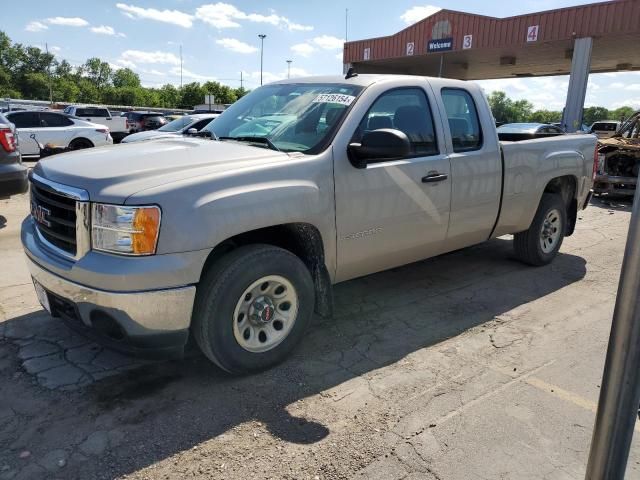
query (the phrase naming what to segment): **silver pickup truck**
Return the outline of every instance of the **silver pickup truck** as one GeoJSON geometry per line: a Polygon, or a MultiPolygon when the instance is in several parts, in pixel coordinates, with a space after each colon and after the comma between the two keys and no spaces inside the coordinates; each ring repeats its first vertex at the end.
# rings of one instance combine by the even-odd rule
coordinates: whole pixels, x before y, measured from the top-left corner
{"type": "Polygon", "coordinates": [[[516,257],[533,266],[551,263],[566,236],[573,234],[578,210],[587,207],[593,180],[595,135],[574,135],[500,143],[486,98],[478,85],[461,81],[411,76],[348,75],[283,81],[260,87],[234,104],[196,136],[70,152],[38,163],[31,173],[31,214],[22,225],[22,240],[38,297],[50,313],[113,346],[139,352],[181,353],[191,335],[208,358],[228,372],[243,373],[264,369],[280,362],[303,337],[314,313],[331,316],[333,284],[459,249],[507,234],[513,234],[516,257]]]}

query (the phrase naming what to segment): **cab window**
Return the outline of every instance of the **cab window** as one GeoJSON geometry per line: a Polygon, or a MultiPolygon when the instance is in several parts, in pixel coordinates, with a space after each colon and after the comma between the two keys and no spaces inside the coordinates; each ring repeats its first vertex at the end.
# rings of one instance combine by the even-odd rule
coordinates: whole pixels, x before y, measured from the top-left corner
{"type": "Polygon", "coordinates": [[[448,118],[448,122],[451,134],[453,147],[453,152],[461,152],[477,150],[482,147],[483,138],[478,115],[475,103],[470,93],[462,89],[452,89],[448,88],[441,91],[442,98],[448,118]]]}
{"type": "Polygon", "coordinates": [[[426,156],[438,154],[438,149],[432,113],[426,95],[421,88],[401,88],[392,90],[383,94],[376,100],[360,123],[351,141],[359,143],[365,133],[380,129],[394,129],[399,130],[406,134],[411,144],[411,156],[426,156]]]}

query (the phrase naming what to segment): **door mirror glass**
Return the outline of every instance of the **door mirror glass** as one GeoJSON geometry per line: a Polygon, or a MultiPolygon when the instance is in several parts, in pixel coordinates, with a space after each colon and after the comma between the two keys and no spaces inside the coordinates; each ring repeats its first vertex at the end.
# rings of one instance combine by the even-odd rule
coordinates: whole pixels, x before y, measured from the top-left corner
{"type": "Polygon", "coordinates": [[[366,168],[368,161],[375,160],[375,161],[392,160],[407,157],[411,152],[411,145],[408,137],[403,131],[387,128],[365,132],[360,143],[351,143],[348,148],[349,159],[356,168],[366,168]]]}
{"type": "Polygon", "coordinates": [[[197,132],[198,134],[198,130],[195,128],[190,128],[187,130],[187,134],[192,135],[196,134],[197,132]]]}

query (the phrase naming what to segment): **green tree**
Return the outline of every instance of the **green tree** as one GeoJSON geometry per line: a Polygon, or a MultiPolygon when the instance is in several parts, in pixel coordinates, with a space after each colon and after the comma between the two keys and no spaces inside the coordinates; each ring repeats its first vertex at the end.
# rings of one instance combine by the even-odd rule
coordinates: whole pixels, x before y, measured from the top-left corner
{"type": "Polygon", "coordinates": [[[610,116],[608,109],[601,107],[588,107],[583,110],[583,123],[589,126],[595,122],[601,120],[608,120],[610,116]]]}
{"type": "Polygon", "coordinates": [[[200,104],[204,102],[205,91],[202,87],[199,82],[195,82],[184,85],[180,92],[181,97],[180,100],[180,106],[182,107],[191,108],[196,105],[200,104]]]}
{"type": "Polygon", "coordinates": [[[557,111],[541,110],[534,111],[529,117],[528,121],[532,122],[547,123],[553,123],[560,122],[562,118],[562,112],[557,111]]]}
{"type": "Polygon", "coordinates": [[[22,79],[22,87],[25,98],[32,99],[41,99],[49,97],[49,77],[44,73],[26,73],[22,79]]]}
{"type": "Polygon", "coordinates": [[[94,57],[87,60],[80,70],[81,74],[90,81],[98,90],[102,89],[108,85],[111,79],[111,66],[106,62],[102,61],[98,58],[94,57]]]}
{"type": "Polygon", "coordinates": [[[624,106],[610,112],[610,116],[612,120],[625,120],[631,116],[634,112],[634,109],[630,107],[626,106],[624,106]]]}
{"type": "Polygon", "coordinates": [[[181,100],[181,96],[180,93],[176,87],[170,84],[166,84],[158,90],[160,105],[162,107],[169,108],[173,108],[178,106],[181,100]]]}
{"type": "Polygon", "coordinates": [[[507,97],[506,93],[501,91],[494,91],[489,95],[488,100],[494,117],[497,122],[504,123],[527,122],[533,110],[533,106],[528,100],[522,100],[514,101],[507,97]]]}
{"type": "Polygon", "coordinates": [[[135,72],[128,68],[122,68],[115,71],[112,75],[112,82],[114,87],[141,87],[140,77],[135,72]]]}

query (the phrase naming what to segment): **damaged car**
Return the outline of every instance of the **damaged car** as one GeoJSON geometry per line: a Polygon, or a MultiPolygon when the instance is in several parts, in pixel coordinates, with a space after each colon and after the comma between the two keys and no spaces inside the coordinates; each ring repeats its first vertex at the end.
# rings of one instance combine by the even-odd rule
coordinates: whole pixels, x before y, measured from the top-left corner
{"type": "Polygon", "coordinates": [[[598,162],[594,187],[594,193],[621,196],[633,196],[635,192],[640,165],[640,111],[636,111],[628,120],[626,120],[612,137],[598,140],[598,162]]]}

